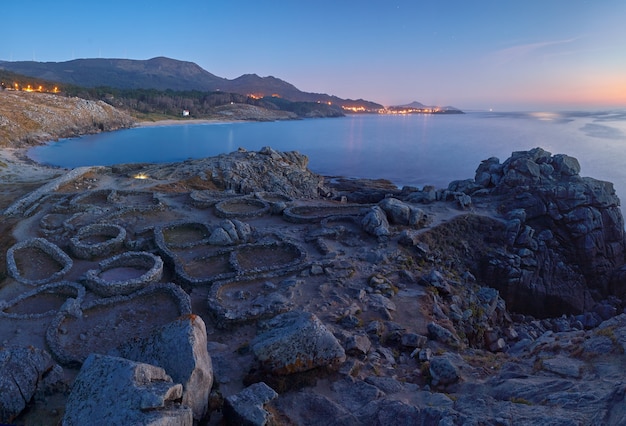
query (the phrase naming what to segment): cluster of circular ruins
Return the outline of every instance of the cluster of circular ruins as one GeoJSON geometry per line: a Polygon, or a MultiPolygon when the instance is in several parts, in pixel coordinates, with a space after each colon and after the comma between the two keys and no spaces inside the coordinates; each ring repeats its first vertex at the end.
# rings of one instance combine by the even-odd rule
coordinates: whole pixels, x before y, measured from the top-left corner
{"type": "MultiPolygon", "coordinates": [[[[151,222],[146,217],[169,209],[161,195],[145,191],[94,190],[77,194],[51,194],[40,199],[24,215],[39,218],[37,235],[14,244],[6,253],[8,275],[18,282],[33,288],[8,301],[0,302],[0,317],[19,319],[51,317],[45,340],[57,361],[67,365],[80,364],[91,349],[108,345],[103,330],[97,341],[90,341],[90,335],[96,332],[97,311],[109,307],[142,302],[157,295],[172,303],[172,317],[192,313],[189,292],[195,286],[209,286],[207,304],[218,328],[274,315],[291,309],[293,292],[302,282],[293,273],[308,267],[307,254],[300,244],[279,234],[260,235],[244,220],[265,215],[280,215],[286,221],[298,223],[319,223],[330,228],[340,223],[353,221],[362,211],[363,205],[336,204],[331,206],[298,205],[284,195],[267,193],[239,196],[217,191],[193,191],[185,202],[199,210],[211,208],[218,219],[211,221],[178,219],[165,222],[166,214],[151,222]],[[53,308],[38,312],[28,312],[29,301],[48,297],[58,300],[53,308]],[[76,262],[82,262],[84,272],[72,271],[76,262]],[[91,326],[81,325],[89,317],[91,326]]],[[[112,338],[110,345],[120,343],[112,338]]]]}

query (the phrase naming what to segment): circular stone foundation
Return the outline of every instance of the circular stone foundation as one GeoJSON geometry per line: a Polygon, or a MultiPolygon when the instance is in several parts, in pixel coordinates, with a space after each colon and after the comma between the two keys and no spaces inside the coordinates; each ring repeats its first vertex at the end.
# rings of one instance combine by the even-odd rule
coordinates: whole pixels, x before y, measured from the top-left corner
{"type": "Polygon", "coordinates": [[[248,323],[275,316],[281,313],[289,311],[293,306],[294,289],[304,282],[291,276],[268,274],[255,277],[236,277],[231,280],[218,281],[212,284],[207,301],[209,310],[218,328],[227,328],[237,324],[248,323]]]}
{"type": "Polygon", "coordinates": [[[211,207],[225,199],[239,198],[240,196],[236,194],[230,194],[223,191],[209,190],[194,190],[190,192],[190,197],[194,206],[198,208],[207,208],[211,207]]]}
{"type": "Polygon", "coordinates": [[[362,216],[367,205],[349,204],[338,204],[336,205],[313,206],[303,205],[288,207],[283,211],[284,219],[293,223],[318,223],[325,219],[335,216],[362,216]]]}
{"type": "Polygon", "coordinates": [[[283,212],[293,200],[292,198],[285,195],[279,193],[269,192],[255,192],[255,197],[269,204],[269,212],[274,215],[279,215],[283,213],[283,212]]]}
{"type": "Polygon", "coordinates": [[[52,320],[46,332],[46,342],[55,359],[64,366],[79,366],[90,353],[105,354],[129,340],[148,336],[155,330],[183,315],[191,315],[191,304],[189,296],[174,283],[159,283],[130,294],[96,299],[82,306],[83,316],[79,318],[61,310],[52,320]]]}
{"type": "Polygon", "coordinates": [[[85,278],[85,285],[94,292],[102,296],[107,297],[118,295],[127,295],[161,279],[163,272],[163,260],[159,257],[147,252],[127,252],[107,259],[99,263],[99,269],[87,271],[85,278]]]}
{"type": "Polygon", "coordinates": [[[11,247],[6,253],[8,274],[17,281],[25,284],[34,285],[39,285],[44,284],[61,279],[73,266],[73,262],[71,258],[56,245],[43,238],[33,238],[18,243],[11,247]]]}
{"type": "Polygon", "coordinates": [[[86,191],[75,196],[69,201],[69,205],[74,209],[83,210],[94,207],[112,207],[110,202],[109,197],[113,190],[109,189],[97,189],[99,190],[86,191]]]}
{"type": "Polygon", "coordinates": [[[178,222],[159,227],[155,227],[154,231],[156,244],[159,248],[176,249],[190,248],[199,245],[208,243],[211,231],[207,224],[199,222],[178,222]]]}
{"type": "Polygon", "coordinates": [[[24,319],[28,320],[46,317],[55,315],[60,311],[70,312],[72,309],[71,304],[76,307],[79,307],[85,295],[85,289],[82,285],[72,282],[57,282],[40,286],[33,290],[22,294],[7,302],[0,301],[0,317],[15,319],[24,319]],[[59,308],[47,309],[55,305],[59,308]]]}
{"type": "Polygon", "coordinates": [[[126,236],[126,231],[123,227],[113,224],[92,224],[84,227],[79,230],[75,236],[70,239],[70,246],[73,254],[80,259],[89,259],[95,257],[99,257],[106,256],[123,247],[126,236]]]}
{"type": "Polygon", "coordinates": [[[43,216],[40,221],[39,225],[43,232],[50,233],[59,233],[63,231],[64,227],[64,222],[67,218],[67,215],[63,213],[48,213],[43,216]]]}
{"type": "Polygon", "coordinates": [[[236,218],[260,216],[269,212],[270,207],[268,203],[259,199],[247,197],[242,197],[221,201],[215,205],[216,213],[219,216],[225,218],[236,218]]]}

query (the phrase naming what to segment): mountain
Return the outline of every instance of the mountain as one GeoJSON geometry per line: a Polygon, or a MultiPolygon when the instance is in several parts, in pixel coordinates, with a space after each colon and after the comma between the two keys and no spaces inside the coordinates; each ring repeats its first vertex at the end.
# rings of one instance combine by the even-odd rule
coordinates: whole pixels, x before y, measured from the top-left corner
{"type": "Polygon", "coordinates": [[[396,107],[401,108],[430,108],[428,106],[417,101],[414,101],[408,104],[396,106],[396,107]]]}
{"type": "Polygon", "coordinates": [[[204,70],[192,62],[176,61],[166,58],[159,57],[144,61],[121,59],[81,59],[64,62],[36,62],[32,61],[14,62],[0,62],[0,68],[21,74],[53,81],[87,87],[106,86],[125,89],[150,88],[161,90],[171,89],[176,90],[216,90],[221,84],[227,80],[216,76],[204,70]]]}
{"type": "Polygon", "coordinates": [[[361,100],[347,100],[325,94],[302,92],[293,85],[275,77],[261,77],[255,74],[246,74],[232,80],[219,77],[205,70],[193,62],[181,61],[164,57],[157,57],[147,60],[111,59],[80,59],[63,62],[42,62],[26,61],[16,62],[0,61],[0,68],[21,74],[47,80],[87,87],[105,86],[123,89],[150,89],[182,91],[186,90],[217,91],[236,93],[258,97],[277,96],[293,101],[330,103],[351,108],[362,107],[368,110],[379,110],[383,106],[373,102],[361,100]]]}

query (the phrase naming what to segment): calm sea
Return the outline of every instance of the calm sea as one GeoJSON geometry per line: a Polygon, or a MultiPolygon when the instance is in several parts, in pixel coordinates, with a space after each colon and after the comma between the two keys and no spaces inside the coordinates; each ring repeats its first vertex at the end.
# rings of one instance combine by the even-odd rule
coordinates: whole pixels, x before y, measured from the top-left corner
{"type": "Polygon", "coordinates": [[[211,156],[236,150],[240,147],[253,151],[268,146],[281,151],[296,150],[309,156],[309,169],[324,175],[389,179],[399,186],[411,185],[420,187],[427,184],[445,188],[451,180],[472,178],[481,160],[494,156],[503,161],[514,151],[541,147],[554,154],[564,153],[578,158],[582,168],[581,174],[613,182],[622,201],[626,195],[626,111],[613,111],[556,113],[510,113],[478,112],[459,115],[408,115],[404,116],[356,115],[341,118],[272,122],[248,122],[221,124],[193,124],[137,128],[59,141],[31,149],[28,154],[34,161],[68,168],[87,165],[106,165],[131,162],[167,162],[211,156]]]}

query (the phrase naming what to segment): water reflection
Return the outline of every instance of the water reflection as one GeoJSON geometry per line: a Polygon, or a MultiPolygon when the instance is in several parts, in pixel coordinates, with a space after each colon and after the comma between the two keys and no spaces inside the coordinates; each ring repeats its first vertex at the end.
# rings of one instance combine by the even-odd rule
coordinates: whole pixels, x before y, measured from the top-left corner
{"type": "Polygon", "coordinates": [[[598,138],[610,139],[617,140],[621,140],[626,139],[626,134],[621,130],[617,128],[605,125],[590,123],[586,123],[580,130],[588,136],[598,138]]]}

